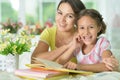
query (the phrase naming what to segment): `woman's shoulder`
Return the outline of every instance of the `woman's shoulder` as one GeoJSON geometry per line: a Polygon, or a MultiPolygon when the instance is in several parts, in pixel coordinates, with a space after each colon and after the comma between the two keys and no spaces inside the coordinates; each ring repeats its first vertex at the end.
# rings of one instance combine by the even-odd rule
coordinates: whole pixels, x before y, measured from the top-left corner
{"type": "Polygon", "coordinates": [[[51,34],[50,35],[55,33],[56,31],[56,27],[54,26],[50,28],[46,27],[42,33],[41,35],[47,34],[47,35],[51,34]]]}
{"type": "Polygon", "coordinates": [[[56,26],[55,26],[48,28],[47,26],[46,30],[51,32],[52,31],[56,31],[56,26]]]}

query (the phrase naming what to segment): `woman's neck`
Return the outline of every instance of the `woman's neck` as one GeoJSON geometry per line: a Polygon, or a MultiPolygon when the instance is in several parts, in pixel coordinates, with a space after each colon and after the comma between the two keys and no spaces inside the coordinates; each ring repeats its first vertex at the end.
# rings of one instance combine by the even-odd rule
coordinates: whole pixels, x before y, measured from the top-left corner
{"type": "Polygon", "coordinates": [[[65,32],[57,30],[56,35],[56,47],[58,47],[62,46],[66,44],[68,44],[72,41],[75,31],[73,30],[65,32]]]}
{"type": "Polygon", "coordinates": [[[76,31],[74,28],[68,31],[59,31],[58,29],[56,34],[60,35],[60,36],[68,38],[68,37],[73,36],[76,31]]]}

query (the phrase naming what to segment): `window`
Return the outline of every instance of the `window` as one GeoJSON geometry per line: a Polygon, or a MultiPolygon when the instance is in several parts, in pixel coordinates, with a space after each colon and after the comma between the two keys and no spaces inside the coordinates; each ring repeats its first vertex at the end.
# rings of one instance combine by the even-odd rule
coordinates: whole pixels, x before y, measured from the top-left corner
{"type": "Polygon", "coordinates": [[[39,22],[44,25],[46,21],[51,20],[53,23],[55,20],[55,16],[56,4],[55,0],[54,1],[52,0],[47,1],[45,0],[26,0],[25,5],[25,14],[26,24],[33,25],[34,25],[39,22]]]}
{"type": "Polygon", "coordinates": [[[6,22],[9,18],[13,20],[13,21],[17,21],[18,19],[18,8],[19,4],[18,0],[13,0],[15,1],[11,0],[1,0],[0,3],[0,9],[1,7],[0,11],[1,9],[0,14],[1,20],[0,18],[1,21],[0,22],[6,22]]]}

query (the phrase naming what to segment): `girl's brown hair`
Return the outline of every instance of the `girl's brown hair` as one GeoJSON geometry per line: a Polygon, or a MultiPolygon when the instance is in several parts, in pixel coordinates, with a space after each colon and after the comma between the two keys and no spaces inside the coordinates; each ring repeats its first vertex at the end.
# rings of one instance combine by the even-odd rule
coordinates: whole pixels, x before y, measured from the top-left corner
{"type": "Polygon", "coordinates": [[[98,32],[98,36],[104,33],[105,33],[106,29],[106,25],[104,21],[103,20],[102,16],[97,10],[93,9],[85,9],[83,10],[79,13],[77,18],[76,21],[76,22],[83,16],[89,16],[95,20],[97,24],[101,29],[99,33],[98,32]]]}

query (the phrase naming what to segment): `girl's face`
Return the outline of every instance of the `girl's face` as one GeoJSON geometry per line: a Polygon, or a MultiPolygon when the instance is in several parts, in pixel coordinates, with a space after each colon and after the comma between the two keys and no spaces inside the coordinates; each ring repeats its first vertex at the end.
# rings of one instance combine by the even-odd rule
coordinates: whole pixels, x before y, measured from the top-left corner
{"type": "Polygon", "coordinates": [[[99,25],[98,27],[96,21],[92,18],[89,16],[84,16],[80,18],[77,22],[78,27],[78,31],[83,41],[86,45],[95,44],[97,39],[97,34],[100,30],[100,29],[99,25]]]}
{"type": "Polygon", "coordinates": [[[56,15],[56,22],[57,26],[60,31],[69,31],[73,29],[73,27],[75,19],[75,15],[71,7],[68,3],[61,3],[61,4],[58,9],[56,15]]]}

